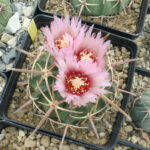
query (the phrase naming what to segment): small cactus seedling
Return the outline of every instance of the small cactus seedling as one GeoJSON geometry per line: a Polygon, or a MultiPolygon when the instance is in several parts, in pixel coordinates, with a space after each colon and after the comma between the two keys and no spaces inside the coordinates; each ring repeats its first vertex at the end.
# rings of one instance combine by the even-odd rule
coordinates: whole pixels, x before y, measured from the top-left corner
{"type": "Polygon", "coordinates": [[[141,128],[147,132],[150,132],[150,89],[149,89],[145,91],[142,95],[140,99],[135,102],[133,108],[131,110],[131,115],[132,119],[137,127],[141,128]]]}
{"type": "Polygon", "coordinates": [[[70,2],[74,8],[75,7],[79,12],[80,15],[82,11],[82,14],[86,15],[97,16],[104,16],[117,14],[123,10],[125,11],[125,7],[129,4],[131,0],[70,0],[70,2]]]}
{"type": "Polygon", "coordinates": [[[2,33],[6,26],[9,19],[12,15],[12,11],[10,5],[10,0],[0,0],[0,35],[2,33]]]}

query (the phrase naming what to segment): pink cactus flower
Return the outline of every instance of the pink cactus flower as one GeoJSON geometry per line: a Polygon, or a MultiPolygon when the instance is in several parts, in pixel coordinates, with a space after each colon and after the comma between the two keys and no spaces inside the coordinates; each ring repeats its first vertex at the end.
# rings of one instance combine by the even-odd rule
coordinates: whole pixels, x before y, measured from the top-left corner
{"type": "Polygon", "coordinates": [[[79,44],[74,44],[74,54],[78,62],[79,61],[88,60],[92,60],[92,61],[97,63],[99,66],[99,67],[103,68],[105,66],[105,62],[104,57],[106,53],[106,51],[107,51],[110,44],[110,41],[108,41],[104,42],[104,40],[101,36],[101,32],[100,32],[96,35],[94,32],[92,35],[92,28],[94,27],[91,27],[86,34],[86,35],[83,39],[79,44]]]}
{"type": "Polygon", "coordinates": [[[90,60],[86,61],[80,61],[78,62],[71,57],[66,56],[65,58],[61,57],[57,58],[57,63],[56,61],[59,71],[55,84],[55,90],[59,91],[59,92],[63,98],[65,98],[67,103],[69,103],[73,102],[73,104],[79,107],[80,106],[85,106],[89,102],[96,103],[96,99],[103,94],[105,94],[107,91],[103,89],[108,86],[111,86],[110,82],[109,73],[106,72],[98,67],[98,65],[90,60]]]}
{"type": "Polygon", "coordinates": [[[48,51],[54,56],[57,56],[59,52],[60,52],[63,47],[67,47],[69,45],[73,44],[74,41],[79,41],[82,37],[83,39],[84,34],[86,30],[86,26],[82,26],[81,23],[81,19],[79,22],[78,17],[73,17],[70,21],[69,15],[65,17],[67,18],[59,18],[55,16],[54,17],[54,21],[51,22],[50,27],[50,28],[47,26],[42,28],[42,30],[47,39],[45,43],[45,46],[48,51]]]}

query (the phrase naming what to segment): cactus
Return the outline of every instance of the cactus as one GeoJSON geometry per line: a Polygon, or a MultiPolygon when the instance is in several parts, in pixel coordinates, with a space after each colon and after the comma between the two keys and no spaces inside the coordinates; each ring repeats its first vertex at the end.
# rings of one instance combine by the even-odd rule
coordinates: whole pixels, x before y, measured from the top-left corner
{"type": "Polygon", "coordinates": [[[133,108],[131,109],[131,113],[132,121],[133,119],[135,125],[140,128],[141,128],[147,132],[150,132],[150,89],[147,90],[142,94],[141,99],[137,100],[134,104],[133,108]]]}
{"type": "Polygon", "coordinates": [[[2,33],[6,26],[9,19],[12,15],[12,11],[10,5],[10,0],[0,0],[0,35],[2,33]]]}
{"type": "MultiPolygon", "coordinates": [[[[90,122],[94,132],[99,141],[99,136],[95,127],[93,120],[97,120],[100,119],[100,115],[105,112],[110,105],[119,111],[124,115],[130,119],[130,117],[118,106],[111,99],[115,100],[119,92],[127,93],[128,94],[133,94],[127,91],[119,89],[119,82],[114,82],[111,84],[109,72],[105,70],[113,70],[108,68],[121,64],[130,62],[136,59],[126,60],[110,64],[108,63],[105,69],[104,57],[110,41],[105,42],[104,40],[108,35],[103,38],[101,37],[100,32],[95,35],[92,31],[92,27],[88,29],[84,26],[81,25],[81,21],[78,21],[78,18],[72,18],[71,23],[68,15],[64,20],[55,16],[54,21],[55,22],[51,22],[51,29],[47,26],[42,28],[43,33],[47,38],[45,42],[45,47],[48,51],[44,51],[39,49],[35,52],[28,52],[18,48],[15,49],[31,57],[30,62],[31,66],[31,70],[12,68],[8,69],[13,71],[20,72],[28,73],[29,77],[27,91],[29,98],[30,99],[15,112],[18,112],[28,105],[33,103],[36,108],[44,115],[42,119],[37,126],[31,135],[32,136],[42,125],[48,117],[53,123],[66,127],[64,133],[62,140],[62,144],[68,128],[68,127],[72,128],[84,129],[86,128],[84,122],[88,120],[90,122]],[[73,49],[77,42],[80,45],[77,49],[73,49]],[[85,47],[80,47],[83,45],[85,47]]],[[[111,77],[116,76],[120,77],[118,75],[114,70],[111,77]]]]}
{"type": "Polygon", "coordinates": [[[77,9],[78,12],[79,10],[81,14],[81,10],[83,15],[87,15],[98,16],[102,15],[104,16],[117,14],[123,10],[125,11],[125,7],[129,4],[131,0],[70,0],[70,4],[71,3],[73,7],[77,9]]]}

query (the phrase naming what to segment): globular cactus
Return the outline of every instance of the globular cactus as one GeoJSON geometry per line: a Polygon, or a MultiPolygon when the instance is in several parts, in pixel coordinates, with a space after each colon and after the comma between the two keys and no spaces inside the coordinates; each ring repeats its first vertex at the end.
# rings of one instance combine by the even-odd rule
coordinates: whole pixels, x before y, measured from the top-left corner
{"type": "Polygon", "coordinates": [[[146,90],[141,97],[141,99],[137,100],[134,104],[133,108],[131,109],[131,113],[132,121],[133,119],[135,125],[140,128],[141,128],[147,132],[150,132],[150,89],[148,90],[146,90]]]}
{"type": "Polygon", "coordinates": [[[123,10],[125,10],[125,7],[129,4],[131,0],[70,0],[70,4],[71,3],[73,7],[77,9],[77,11],[82,11],[82,14],[85,15],[99,16],[103,15],[104,16],[117,14],[123,10]]]}
{"type": "Polygon", "coordinates": [[[10,5],[10,0],[0,0],[0,35],[2,33],[6,26],[9,19],[12,15],[12,11],[10,5]]]}
{"type": "MultiPolygon", "coordinates": [[[[101,114],[106,111],[105,106],[109,107],[108,103],[123,114],[130,119],[126,112],[114,103],[115,98],[116,98],[119,91],[130,94],[130,92],[123,90],[119,89],[119,82],[114,82],[115,89],[111,82],[110,74],[107,70],[110,66],[110,65],[105,63],[105,54],[108,48],[110,42],[105,40],[101,36],[100,32],[96,35],[92,32],[93,28],[92,26],[87,32],[87,26],[82,26],[81,21],[79,21],[77,17],[70,19],[68,15],[65,19],[54,16],[54,20],[51,24],[50,28],[47,26],[42,28],[43,33],[46,37],[45,44],[44,42],[45,49],[39,49],[32,53],[17,48],[15,49],[26,54],[32,57],[30,61],[31,66],[31,70],[12,68],[10,70],[32,74],[29,76],[27,92],[29,97],[29,101],[28,101],[17,110],[17,112],[21,110],[26,106],[33,103],[40,113],[44,115],[44,116],[35,129],[32,135],[40,128],[47,118],[51,121],[61,126],[66,126],[62,140],[62,144],[68,127],[87,129],[84,123],[89,120],[96,136],[99,141],[99,136],[96,129],[94,124],[94,120],[100,119],[101,114]],[[112,98],[114,100],[109,100],[112,98]],[[74,46],[78,45],[78,47],[74,46]],[[43,50],[47,49],[47,51],[43,50]]],[[[111,67],[125,62],[121,61],[121,62],[112,63],[111,67]]],[[[126,62],[134,61],[136,60],[128,60],[126,62]]]]}

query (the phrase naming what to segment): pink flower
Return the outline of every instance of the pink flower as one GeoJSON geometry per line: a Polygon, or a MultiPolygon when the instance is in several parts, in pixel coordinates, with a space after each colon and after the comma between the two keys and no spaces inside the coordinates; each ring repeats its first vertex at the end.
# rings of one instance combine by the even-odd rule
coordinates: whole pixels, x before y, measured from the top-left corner
{"type": "Polygon", "coordinates": [[[92,34],[93,27],[92,27],[86,32],[85,36],[83,36],[78,40],[74,41],[74,44],[67,47],[62,48],[63,54],[64,55],[68,55],[69,52],[69,55],[74,55],[74,58],[78,61],[85,61],[90,60],[94,63],[97,63],[98,65],[101,69],[104,68],[105,64],[105,60],[104,57],[107,50],[110,44],[110,41],[104,42],[104,40],[101,36],[101,32],[97,33],[97,35],[94,33],[92,34]]]}
{"type": "Polygon", "coordinates": [[[70,20],[69,16],[68,16],[65,18],[59,18],[55,16],[54,17],[54,21],[51,22],[50,27],[50,28],[47,26],[43,28],[42,29],[43,32],[47,39],[45,43],[45,46],[50,53],[54,56],[57,56],[63,47],[67,47],[68,45],[72,45],[74,41],[79,41],[82,37],[83,39],[84,34],[86,30],[86,28],[85,26],[81,26],[81,21],[82,20],[78,21],[78,17],[75,17],[70,20]]]}
{"type": "Polygon", "coordinates": [[[103,89],[107,86],[111,86],[109,77],[109,73],[108,73],[103,70],[99,68],[97,64],[92,62],[93,61],[80,61],[78,62],[76,61],[71,57],[66,56],[66,57],[57,59],[56,65],[58,66],[59,72],[57,76],[56,82],[55,85],[55,90],[58,90],[62,97],[65,98],[67,103],[69,103],[73,102],[74,105],[79,106],[84,106],[89,102],[97,103],[96,102],[96,98],[107,92],[103,89]]]}
{"type": "Polygon", "coordinates": [[[101,32],[100,32],[96,35],[94,35],[95,33],[92,34],[92,27],[91,27],[84,38],[83,41],[80,42],[80,44],[73,44],[77,47],[74,47],[75,51],[75,56],[78,62],[79,61],[88,60],[92,60],[92,61],[97,63],[99,66],[99,67],[103,68],[105,66],[105,62],[104,57],[107,50],[109,46],[110,42],[111,41],[104,42],[104,40],[101,36],[101,32]]]}

